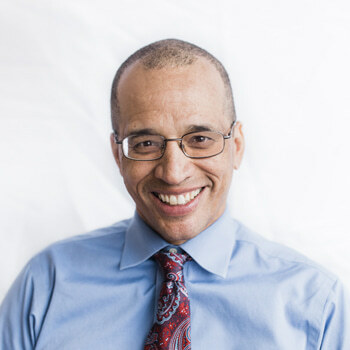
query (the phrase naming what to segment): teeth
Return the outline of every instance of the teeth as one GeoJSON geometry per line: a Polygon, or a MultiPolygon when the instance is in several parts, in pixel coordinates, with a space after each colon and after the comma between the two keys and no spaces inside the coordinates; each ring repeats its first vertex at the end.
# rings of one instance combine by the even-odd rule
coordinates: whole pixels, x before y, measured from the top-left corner
{"type": "Polygon", "coordinates": [[[176,205],[177,204],[177,200],[176,196],[172,195],[170,197],[170,204],[172,205],[176,205]]]}
{"type": "Polygon", "coordinates": [[[170,195],[170,196],[162,194],[158,194],[158,198],[162,201],[171,205],[183,205],[187,203],[191,200],[195,198],[201,191],[203,189],[197,189],[197,190],[178,195],[179,196],[174,195],[170,195]]]}
{"type": "Polygon", "coordinates": [[[178,204],[181,205],[185,204],[185,197],[183,195],[179,195],[177,201],[178,204]]]}

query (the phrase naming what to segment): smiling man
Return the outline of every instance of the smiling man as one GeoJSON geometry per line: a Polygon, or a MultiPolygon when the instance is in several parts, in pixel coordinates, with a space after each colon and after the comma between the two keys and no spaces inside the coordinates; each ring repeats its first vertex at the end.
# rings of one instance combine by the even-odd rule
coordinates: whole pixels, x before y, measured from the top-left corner
{"type": "MultiPolygon", "coordinates": [[[[219,218],[224,212],[233,169],[238,167],[242,157],[244,145],[240,122],[234,126],[235,117],[232,100],[217,69],[209,60],[181,50],[178,56],[172,57],[170,62],[166,52],[151,52],[148,57],[148,63],[144,64],[140,59],[126,68],[115,89],[119,109],[114,114],[116,134],[111,137],[113,152],[127,189],[135,202],[137,211],[143,220],[167,241],[174,244],[180,244],[196,236],[219,218]],[[150,65],[151,55],[155,55],[158,60],[150,65]],[[122,141],[120,148],[115,142],[115,136],[122,141]]],[[[112,99],[113,106],[116,100],[112,99]]]]}
{"type": "Polygon", "coordinates": [[[245,148],[241,123],[237,121],[229,78],[222,64],[205,50],[180,40],[163,40],[140,49],[126,60],[118,70],[112,86],[111,103],[113,132],[110,137],[113,154],[127,189],[135,203],[136,210],[133,218],[48,247],[29,262],[13,285],[0,309],[0,350],[39,349],[61,350],[92,349],[185,350],[194,349],[277,350],[350,349],[349,302],[340,283],[335,276],[301,255],[285,247],[268,241],[231,218],[225,206],[233,172],[239,168],[245,148]]]}

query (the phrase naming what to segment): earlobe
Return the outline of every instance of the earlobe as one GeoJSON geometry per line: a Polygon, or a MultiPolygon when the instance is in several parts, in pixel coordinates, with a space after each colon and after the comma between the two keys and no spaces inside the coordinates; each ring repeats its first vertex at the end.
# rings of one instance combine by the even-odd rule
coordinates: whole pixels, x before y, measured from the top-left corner
{"type": "Polygon", "coordinates": [[[245,144],[244,137],[242,129],[242,125],[241,122],[237,122],[234,128],[233,140],[234,142],[234,169],[237,170],[239,169],[243,156],[244,152],[245,144]]]}

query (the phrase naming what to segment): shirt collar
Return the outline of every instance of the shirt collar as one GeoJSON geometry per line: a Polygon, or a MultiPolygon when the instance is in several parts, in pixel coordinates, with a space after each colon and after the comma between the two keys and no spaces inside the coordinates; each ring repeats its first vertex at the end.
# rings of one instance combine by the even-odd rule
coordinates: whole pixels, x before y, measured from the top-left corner
{"type": "MultiPolygon", "coordinates": [[[[231,219],[227,209],[223,215],[211,225],[199,234],[186,242],[179,246],[185,251],[203,268],[210,272],[225,278],[226,276],[235,241],[235,233],[238,226],[237,222],[231,219]]],[[[136,211],[127,232],[120,267],[122,269],[135,266],[143,262],[148,259],[157,252],[170,244],[154,231],[141,219],[136,211]]]]}
{"type": "Polygon", "coordinates": [[[232,254],[234,248],[238,223],[230,217],[228,209],[226,209],[223,215],[206,229],[196,236],[183,244],[181,246],[200,266],[210,272],[225,278],[227,274],[228,268],[232,254]]]}
{"type": "Polygon", "coordinates": [[[148,259],[161,249],[162,249],[170,244],[148,226],[140,217],[136,211],[129,227],[126,232],[125,244],[123,249],[120,267],[122,269],[135,266],[143,262],[148,259]]]}

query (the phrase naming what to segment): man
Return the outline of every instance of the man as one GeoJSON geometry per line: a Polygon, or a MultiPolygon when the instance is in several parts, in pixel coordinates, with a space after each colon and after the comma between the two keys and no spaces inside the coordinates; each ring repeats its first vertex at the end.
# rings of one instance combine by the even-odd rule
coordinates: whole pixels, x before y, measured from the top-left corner
{"type": "Polygon", "coordinates": [[[114,80],[111,99],[113,132],[111,139],[113,154],[127,189],[136,204],[136,212],[133,218],[76,238],[54,244],[31,260],[13,285],[0,310],[1,350],[18,349],[237,349],[291,349],[350,349],[349,303],[338,280],[332,274],[295,252],[264,239],[229,217],[226,207],[226,200],[234,170],[239,168],[244,149],[242,126],[236,119],[230,83],[224,67],[209,53],[191,44],[177,40],[163,40],[142,48],[127,59],[119,69],[114,80]]]}

